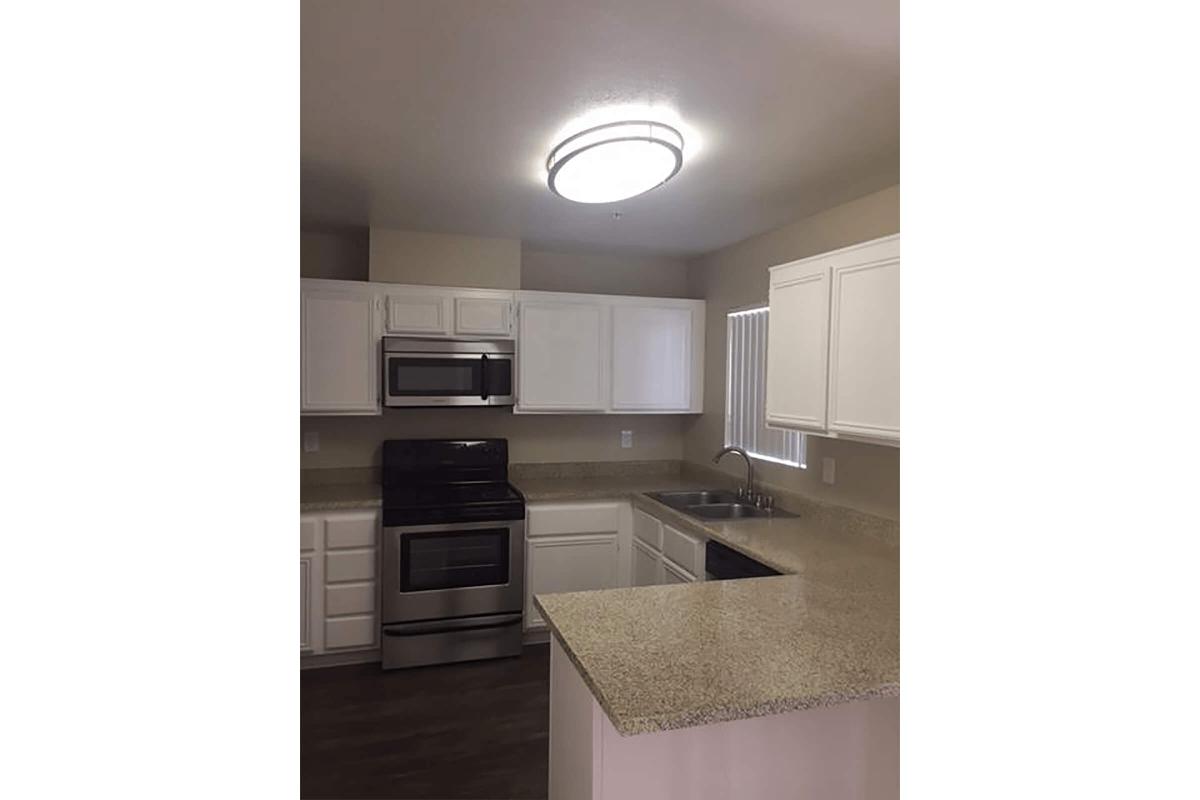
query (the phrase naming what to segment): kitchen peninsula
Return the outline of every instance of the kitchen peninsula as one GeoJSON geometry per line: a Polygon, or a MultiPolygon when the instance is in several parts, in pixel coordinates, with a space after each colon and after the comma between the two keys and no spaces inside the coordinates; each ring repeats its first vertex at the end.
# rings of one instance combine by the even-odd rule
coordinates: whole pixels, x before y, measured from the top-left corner
{"type": "Polygon", "coordinates": [[[534,599],[551,632],[550,798],[574,798],[892,798],[898,795],[899,636],[898,551],[894,543],[854,532],[834,531],[803,517],[715,523],[692,520],[644,496],[634,496],[635,506],[791,574],[774,577],[539,595],[534,599]]]}

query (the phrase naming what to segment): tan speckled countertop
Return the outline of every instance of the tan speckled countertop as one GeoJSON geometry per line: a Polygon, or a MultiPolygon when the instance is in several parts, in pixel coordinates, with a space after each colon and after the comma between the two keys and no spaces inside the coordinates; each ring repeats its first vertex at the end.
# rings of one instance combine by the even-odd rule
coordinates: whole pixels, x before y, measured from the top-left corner
{"type": "Polygon", "coordinates": [[[708,485],[704,481],[675,474],[655,475],[609,476],[565,478],[513,478],[509,481],[522,492],[528,502],[563,502],[606,499],[626,499],[645,492],[669,491],[704,488],[708,485]]]}
{"type": "Polygon", "coordinates": [[[622,735],[634,735],[899,694],[899,551],[894,522],[814,503],[796,517],[719,522],[695,520],[632,490],[633,505],[682,530],[719,541],[787,574],[779,577],[543,595],[534,597],[539,610],[616,728],[622,735]]]}
{"type": "Polygon", "coordinates": [[[381,486],[377,483],[358,483],[318,485],[301,485],[301,497],[300,512],[340,510],[363,508],[377,508],[382,506],[382,495],[381,486]]]}

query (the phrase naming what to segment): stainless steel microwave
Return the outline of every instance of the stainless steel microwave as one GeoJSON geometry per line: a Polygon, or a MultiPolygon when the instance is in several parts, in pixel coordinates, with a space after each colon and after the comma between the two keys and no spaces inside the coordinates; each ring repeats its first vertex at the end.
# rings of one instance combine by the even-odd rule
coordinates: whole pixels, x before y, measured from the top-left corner
{"type": "Polygon", "coordinates": [[[514,404],[513,382],[513,361],[515,349],[513,341],[476,341],[383,337],[383,372],[384,406],[391,407],[434,406],[501,406],[514,404]]]}

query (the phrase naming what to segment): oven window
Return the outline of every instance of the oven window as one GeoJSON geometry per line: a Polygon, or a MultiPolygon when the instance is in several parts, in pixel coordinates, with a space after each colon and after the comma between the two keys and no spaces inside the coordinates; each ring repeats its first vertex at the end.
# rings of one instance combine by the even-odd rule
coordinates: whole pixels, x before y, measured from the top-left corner
{"type": "Polygon", "coordinates": [[[390,356],[388,360],[388,394],[392,396],[477,396],[482,394],[482,359],[422,358],[408,358],[401,356],[390,356]]]}
{"type": "Polygon", "coordinates": [[[401,592],[410,592],[508,584],[509,580],[509,530],[505,528],[492,529],[402,534],[401,539],[401,592]]]}

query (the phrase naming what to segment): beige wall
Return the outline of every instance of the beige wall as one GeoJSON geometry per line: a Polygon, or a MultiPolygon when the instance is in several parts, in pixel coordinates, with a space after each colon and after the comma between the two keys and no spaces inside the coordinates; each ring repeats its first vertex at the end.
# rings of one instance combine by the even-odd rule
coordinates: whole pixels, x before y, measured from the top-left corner
{"type": "MultiPolygon", "coordinates": [[[[707,301],[707,316],[704,415],[684,419],[684,460],[707,464],[724,442],[726,311],[768,300],[768,267],[899,231],[899,185],[866,196],[690,261],[688,269],[689,292],[707,301]]],[[[899,449],[809,436],[807,471],[756,460],[756,470],[763,480],[798,491],[810,497],[897,519],[899,514],[899,449]],[[836,459],[836,484],[830,487],[821,482],[821,460],[825,455],[836,459]]],[[[743,474],[739,459],[726,456],[720,467],[732,474],[743,474]]]]}
{"type": "Polygon", "coordinates": [[[300,277],[366,281],[368,276],[369,232],[367,228],[338,230],[310,230],[301,232],[300,265],[300,277]]]}
{"type": "Polygon", "coordinates": [[[378,228],[371,228],[370,235],[369,280],[413,284],[509,289],[521,288],[521,245],[520,240],[426,233],[378,228]]]}
{"type": "Polygon", "coordinates": [[[546,416],[513,414],[507,409],[485,408],[441,409],[386,410],[381,417],[301,417],[301,431],[319,431],[321,449],[319,453],[301,453],[301,468],[361,467],[378,465],[382,440],[390,438],[499,437],[508,438],[510,459],[513,463],[538,463],[572,461],[603,461],[677,459],[682,458],[682,417],[670,415],[662,416],[546,416]],[[633,430],[635,446],[626,450],[620,447],[620,430],[633,430]]]}
{"type": "Polygon", "coordinates": [[[521,288],[532,290],[688,298],[687,264],[684,260],[664,257],[622,256],[571,253],[537,250],[523,247],[521,259],[521,288]]]}

